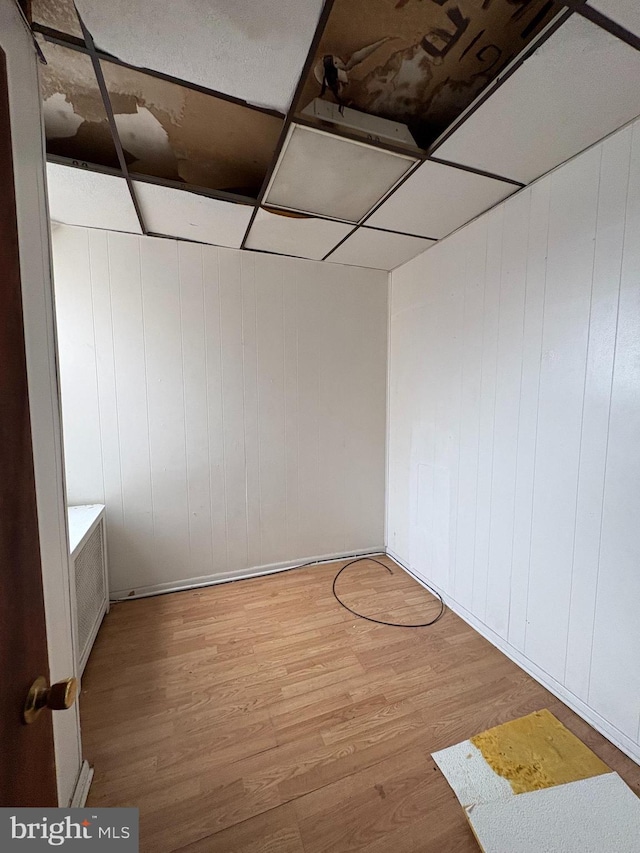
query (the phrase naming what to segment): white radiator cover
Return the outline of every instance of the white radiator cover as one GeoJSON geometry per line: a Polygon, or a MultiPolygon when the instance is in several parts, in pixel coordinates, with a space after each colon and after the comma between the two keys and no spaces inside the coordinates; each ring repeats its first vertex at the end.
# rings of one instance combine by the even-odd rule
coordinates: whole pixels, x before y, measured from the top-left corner
{"type": "Polygon", "coordinates": [[[103,618],[109,608],[108,582],[106,552],[106,538],[104,506],[98,505],[68,507],[71,572],[71,581],[73,588],[76,614],[75,625],[75,636],[78,676],[82,675],[103,618]]]}

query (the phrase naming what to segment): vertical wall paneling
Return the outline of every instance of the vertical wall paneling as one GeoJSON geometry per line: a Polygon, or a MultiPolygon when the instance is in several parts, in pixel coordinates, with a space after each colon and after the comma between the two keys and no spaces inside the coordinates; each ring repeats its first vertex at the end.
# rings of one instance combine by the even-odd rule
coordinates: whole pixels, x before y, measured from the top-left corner
{"type": "Polygon", "coordinates": [[[219,264],[219,330],[221,366],[224,465],[226,512],[225,520],[226,526],[228,570],[239,570],[248,564],[247,521],[247,504],[246,489],[242,488],[246,478],[244,431],[238,428],[244,421],[243,360],[243,343],[241,267],[240,255],[236,252],[220,250],[218,254],[219,264]]]}
{"type": "Polygon", "coordinates": [[[636,612],[640,594],[640,267],[640,129],[640,120],[591,148],[391,274],[387,523],[389,550],[426,581],[439,587],[453,607],[632,755],[640,760],[640,621],[636,612]]]}
{"type": "Polygon", "coordinates": [[[262,565],[261,532],[261,488],[260,477],[258,388],[257,383],[257,333],[256,272],[256,256],[244,253],[240,259],[242,274],[241,290],[242,296],[242,314],[241,323],[243,342],[243,381],[245,457],[246,461],[245,478],[245,496],[247,519],[248,565],[262,565]]]}
{"type": "Polygon", "coordinates": [[[574,537],[583,402],[594,255],[594,246],[601,149],[600,145],[550,175],[551,191],[545,307],[533,504],[533,521],[525,652],[553,677],[562,678],[564,674],[574,537]]]}
{"type": "Polygon", "coordinates": [[[597,588],[589,701],[628,736],[638,739],[640,718],[640,621],[637,617],[640,598],[640,489],[640,443],[640,285],[640,128],[637,122],[633,128],[625,222],[619,305],[607,450],[602,523],[602,537],[597,588]]]}
{"type": "Polygon", "coordinates": [[[504,213],[502,205],[488,216],[488,227],[485,278],[485,292],[483,322],[483,348],[481,364],[480,409],[478,464],[472,605],[474,612],[480,613],[484,622],[486,614],[489,564],[493,474],[493,462],[495,447],[494,427],[495,423],[498,343],[500,301],[502,236],[504,213]]]}
{"type": "Polygon", "coordinates": [[[550,195],[550,181],[542,181],[524,192],[530,193],[530,206],[525,279],[525,300],[519,410],[511,567],[508,642],[521,652],[524,651],[529,583],[530,551],[534,478],[538,419],[543,322],[546,282],[546,266],[550,195]]]}
{"type": "Polygon", "coordinates": [[[311,276],[306,276],[300,283],[298,291],[299,303],[310,306],[312,311],[298,311],[298,376],[299,456],[298,483],[301,526],[300,533],[303,540],[312,543],[312,549],[321,547],[321,536],[319,526],[319,503],[320,485],[319,474],[320,460],[319,449],[320,439],[319,382],[320,348],[322,344],[318,320],[319,296],[316,292],[315,283],[311,276]]]}
{"type": "Polygon", "coordinates": [[[206,395],[208,410],[209,450],[208,459],[210,480],[213,566],[220,567],[220,571],[228,571],[227,512],[227,484],[224,441],[225,405],[223,394],[220,280],[220,266],[219,253],[203,253],[203,271],[205,332],[206,350],[205,356],[206,372],[206,395]]]}
{"type": "Polygon", "coordinates": [[[476,495],[478,483],[478,468],[481,372],[483,345],[483,328],[477,317],[482,317],[484,309],[487,238],[487,218],[472,223],[467,234],[466,265],[464,276],[464,309],[461,339],[463,358],[461,377],[461,403],[458,472],[458,513],[456,535],[455,596],[466,607],[472,607],[476,520],[476,495]]]}
{"type": "Polygon", "coordinates": [[[462,329],[464,309],[464,290],[452,285],[464,276],[465,256],[463,252],[454,252],[444,272],[444,280],[450,285],[444,289],[445,300],[443,306],[445,320],[442,326],[443,331],[450,327],[454,334],[442,334],[438,374],[438,397],[434,473],[434,483],[437,493],[444,498],[434,502],[434,539],[436,547],[436,563],[443,585],[451,586],[455,581],[457,513],[457,500],[462,377],[462,329]]]}
{"type": "Polygon", "coordinates": [[[259,420],[259,474],[261,563],[275,563],[287,558],[286,541],[282,534],[286,529],[285,404],[284,397],[284,318],[283,307],[282,266],[278,259],[267,255],[261,279],[256,282],[256,342],[257,408],[259,420]]]}
{"type": "Polygon", "coordinates": [[[300,553],[299,538],[300,518],[298,474],[299,470],[299,430],[298,407],[299,391],[298,372],[298,289],[296,278],[284,275],[282,285],[283,289],[284,367],[284,394],[285,412],[284,416],[285,492],[286,532],[285,540],[286,554],[300,553]]]}
{"type": "Polygon", "coordinates": [[[587,701],[592,645],[583,641],[593,633],[599,558],[600,554],[602,511],[615,343],[617,330],[621,267],[624,242],[625,218],[629,175],[632,129],[628,128],[603,144],[598,207],[590,320],[582,423],[581,446],[569,618],[565,677],[568,688],[587,701]]]}
{"type": "Polygon", "coordinates": [[[325,413],[318,436],[318,472],[320,523],[321,528],[334,531],[335,538],[329,547],[334,551],[344,551],[343,531],[339,520],[345,512],[345,462],[344,421],[349,407],[353,405],[346,392],[344,366],[347,362],[348,320],[344,314],[332,316],[338,297],[339,282],[332,280],[322,283],[318,280],[315,285],[323,294],[321,311],[322,325],[331,322],[336,324],[339,331],[334,347],[319,346],[319,360],[322,366],[318,379],[318,401],[319,411],[325,413]],[[334,463],[340,472],[337,483],[332,482],[330,472],[334,463]],[[333,501],[329,498],[333,492],[335,497],[333,501]]]}
{"type": "Polygon", "coordinates": [[[248,253],[193,244],[60,226],[54,233],[60,355],[70,503],[105,501],[107,508],[112,591],[118,596],[178,587],[325,556],[379,549],[383,546],[387,323],[387,273],[248,253]]]}
{"type": "MultiPolygon", "coordinates": [[[[138,560],[142,574],[155,572],[154,531],[155,527],[153,496],[152,492],[146,369],[144,342],[140,254],[139,244],[134,236],[109,232],[107,236],[110,300],[113,341],[113,360],[116,388],[116,402],[118,417],[118,434],[123,512],[123,530],[128,532],[119,540],[115,537],[115,554],[110,553],[111,583],[117,582],[117,564],[113,562],[121,545],[129,560],[138,560]]],[[[66,339],[60,334],[59,345],[61,356],[61,379],[63,391],[63,425],[79,416],[64,417],[64,411],[73,411],[64,405],[64,387],[75,382],[74,374],[65,371],[63,362],[66,339]]],[[[65,286],[64,275],[59,275],[54,265],[56,291],[65,286]]],[[[91,502],[87,496],[79,501],[74,491],[68,490],[69,503],[91,502]]],[[[110,532],[114,527],[114,518],[107,506],[107,522],[110,532]]],[[[110,353],[98,353],[99,360],[111,358],[110,353]]],[[[103,464],[107,462],[103,451],[103,464]]]]}
{"type": "Polygon", "coordinates": [[[60,312],[59,334],[69,340],[70,344],[65,350],[65,368],[73,371],[78,377],[78,383],[63,387],[64,405],[84,412],[84,419],[75,421],[65,428],[66,451],[70,464],[67,480],[68,488],[77,494],[80,502],[86,502],[85,497],[92,494],[101,500],[105,496],[100,449],[100,414],[93,315],[93,285],[91,276],[86,276],[91,248],[91,231],[75,231],[64,235],[64,247],[56,252],[56,261],[60,266],[60,274],[68,285],[56,292],[56,302],[60,312]]]}
{"type": "MultiPolygon", "coordinates": [[[[367,269],[352,268],[351,287],[347,290],[341,287],[340,278],[335,278],[333,303],[345,305],[342,314],[343,333],[339,361],[335,362],[335,369],[340,376],[341,408],[341,433],[338,437],[341,445],[342,473],[340,506],[343,514],[351,513],[350,533],[355,542],[366,542],[369,537],[366,518],[384,518],[385,468],[371,465],[371,459],[377,454],[376,443],[379,431],[386,432],[386,385],[387,361],[388,287],[372,289],[367,269]],[[381,408],[379,398],[371,394],[370,373],[385,375],[384,404],[381,408]],[[350,508],[355,506],[363,508],[361,513],[353,514],[350,508]],[[359,317],[355,324],[347,318],[359,317]]],[[[329,316],[335,316],[329,304],[326,309],[329,316]]],[[[350,532],[345,528],[345,536],[350,532]]]]}
{"type": "Polygon", "coordinates": [[[185,439],[190,575],[196,576],[201,567],[212,564],[213,557],[212,536],[212,515],[210,469],[209,424],[204,292],[202,251],[198,245],[180,241],[177,245],[180,306],[181,358],[184,395],[185,439]]]}
{"type": "Polygon", "coordinates": [[[183,564],[189,553],[188,501],[186,467],[185,402],[181,343],[179,278],[176,274],[178,267],[178,243],[153,238],[139,243],[142,291],[143,335],[147,399],[156,571],[163,583],[175,577],[175,567],[183,564]]]}
{"type": "Polygon", "coordinates": [[[504,205],[504,214],[501,264],[493,442],[493,460],[491,484],[491,509],[489,533],[489,553],[486,595],[486,620],[488,625],[505,639],[508,631],[517,455],[517,448],[522,370],[527,241],[529,222],[530,198],[527,191],[518,195],[504,205]]]}
{"type": "MultiPolygon", "coordinates": [[[[109,281],[109,249],[106,232],[88,230],[90,280],[92,292],[92,323],[94,332],[96,376],[100,430],[99,436],[100,448],[99,453],[104,485],[102,502],[108,507],[107,522],[119,526],[124,525],[124,510],[119,435],[119,417],[118,413],[111,300],[109,281]]],[[[82,458],[76,462],[68,461],[67,467],[79,472],[83,470],[82,458]]],[[[75,497],[78,503],[96,501],[89,492],[84,499],[81,492],[75,497]]],[[[115,560],[119,559],[118,549],[121,543],[114,543],[109,555],[115,560]]],[[[65,445],[72,443],[65,431],[65,445]]],[[[80,422],[80,430],[84,433],[86,427],[80,422]]],[[[73,237],[73,232],[69,232],[69,236],[73,237]]]]}

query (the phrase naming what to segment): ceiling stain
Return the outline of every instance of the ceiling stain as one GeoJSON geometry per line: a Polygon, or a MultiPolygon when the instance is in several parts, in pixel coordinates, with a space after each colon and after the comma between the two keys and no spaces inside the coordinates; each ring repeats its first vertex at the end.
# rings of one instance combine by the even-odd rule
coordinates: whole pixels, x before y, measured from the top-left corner
{"type": "MultiPolygon", "coordinates": [[[[283,125],[281,118],[102,59],[101,67],[127,165],[131,173],[167,179],[195,186],[257,197],[271,160],[283,125]]],[[[91,60],[86,54],[48,42],[40,35],[38,39],[48,64],[39,68],[48,153],[99,165],[118,168],[119,164],[106,113],[91,60]]]]}
{"type": "Polygon", "coordinates": [[[449,125],[556,14],[561,5],[550,0],[336,0],[316,54],[312,72],[306,79],[301,106],[320,96],[364,112],[407,124],[420,147],[426,147],[449,125]],[[324,88],[321,68],[328,64],[334,66],[334,87],[326,77],[324,88]]]}
{"type": "Polygon", "coordinates": [[[130,155],[128,165],[131,171],[151,170],[155,176],[172,178],[179,175],[176,155],[169,142],[168,134],[161,123],[147,107],[141,107],[136,103],[134,112],[119,113],[116,118],[119,136],[124,150],[130,155]]]}
{"type": "Polygon", "coordinates": [[[47,116],[47,134],[50,139],[55,139],[75,136],[84,119],[75,112],[73,106],[66,96],[60,92],[56,92],[44,101],[43,107],[45,115],[47,116]]]}
{"type": "Polygon", "coordinates": [[[257,110],[113,63],[102,60],[101,64],[119,133],[131,172],[154,176],[163,177],[202,187],[257,197],[277,143],[283,123],[281,119],[257,110]]]}
{"type": "Polygon", "coordinates": [[[90,58],[85,54],[48,42],[38,35],[38,42],[47,61],[47,65],[39,65],[39,74],[47,148],[48,153],[98,165],[118,168],[119,164],[108,121],[90,58]]]}
{"type": "Polygon", "coordinates": [[[73,0],[31,0],[31,13],[33,21],[42,25],[79,38],[84,38],[73,0]]]}
{"type": "MultiPolygon", "coordinates": [[[[305,81],[301,105],[302,109],[316,96],[409,126],[418,146],[426,149],[525,46],[561,7],[552,0],[335,0],[315,57],[305,81]]],[[[283,126],[283,118],[104,59],[100,63],[126,162],[132,173],[176,181],[187,185],[258,197],[283,126]]],[[[99,165],[118,167],[118,158],[91,60],[86,54],[38,39],[49,64],[40,68],[47,152],[99,165]]],[[[72,0],[34,0],[34,19],[74,34],[80,27],[72,0]]],[[[250,16],[242,15],[243,26],[256,41],[265,36],[264,22],[253,29],[250,16]]],[[[235,6],[227,0],[218,14],[236,19],[235,6]]]]}

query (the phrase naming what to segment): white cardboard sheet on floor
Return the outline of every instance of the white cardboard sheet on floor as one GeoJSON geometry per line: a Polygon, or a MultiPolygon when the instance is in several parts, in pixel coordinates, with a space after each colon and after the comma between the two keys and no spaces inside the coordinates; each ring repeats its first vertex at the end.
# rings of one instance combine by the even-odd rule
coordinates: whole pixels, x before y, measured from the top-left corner
{"type": "Polygon", "coordinates": [[[471,741],[467,740],[431,755],[450,785],[463,808],[479,803],[498,799],[511,798],[515,796],[509,781],[495,772],[487,762],[482,753],[471,741]]]}
{"type": "Polygon", "coordinates": [[[466,808],[467,817],[478,841],[485,853],[637,853],[640,849],[640,800],[616,773],[609,773],[558,786],[478,803],[466,808]]]}

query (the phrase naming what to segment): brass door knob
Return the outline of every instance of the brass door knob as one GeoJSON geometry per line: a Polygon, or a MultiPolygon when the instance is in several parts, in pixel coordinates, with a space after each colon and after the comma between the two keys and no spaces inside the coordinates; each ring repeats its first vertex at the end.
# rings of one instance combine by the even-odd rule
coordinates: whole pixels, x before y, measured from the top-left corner
{"type": "Polygon", "coordinates": [[[78,686],[77,679],[73,677],[65,679],[48,687],[45,677],[39,676],[30,687],[23,711],[23,721],[28,724],[33,723],[44,707],[54,710],[64,710],[70,708],[76,700],[78,686]]]}

